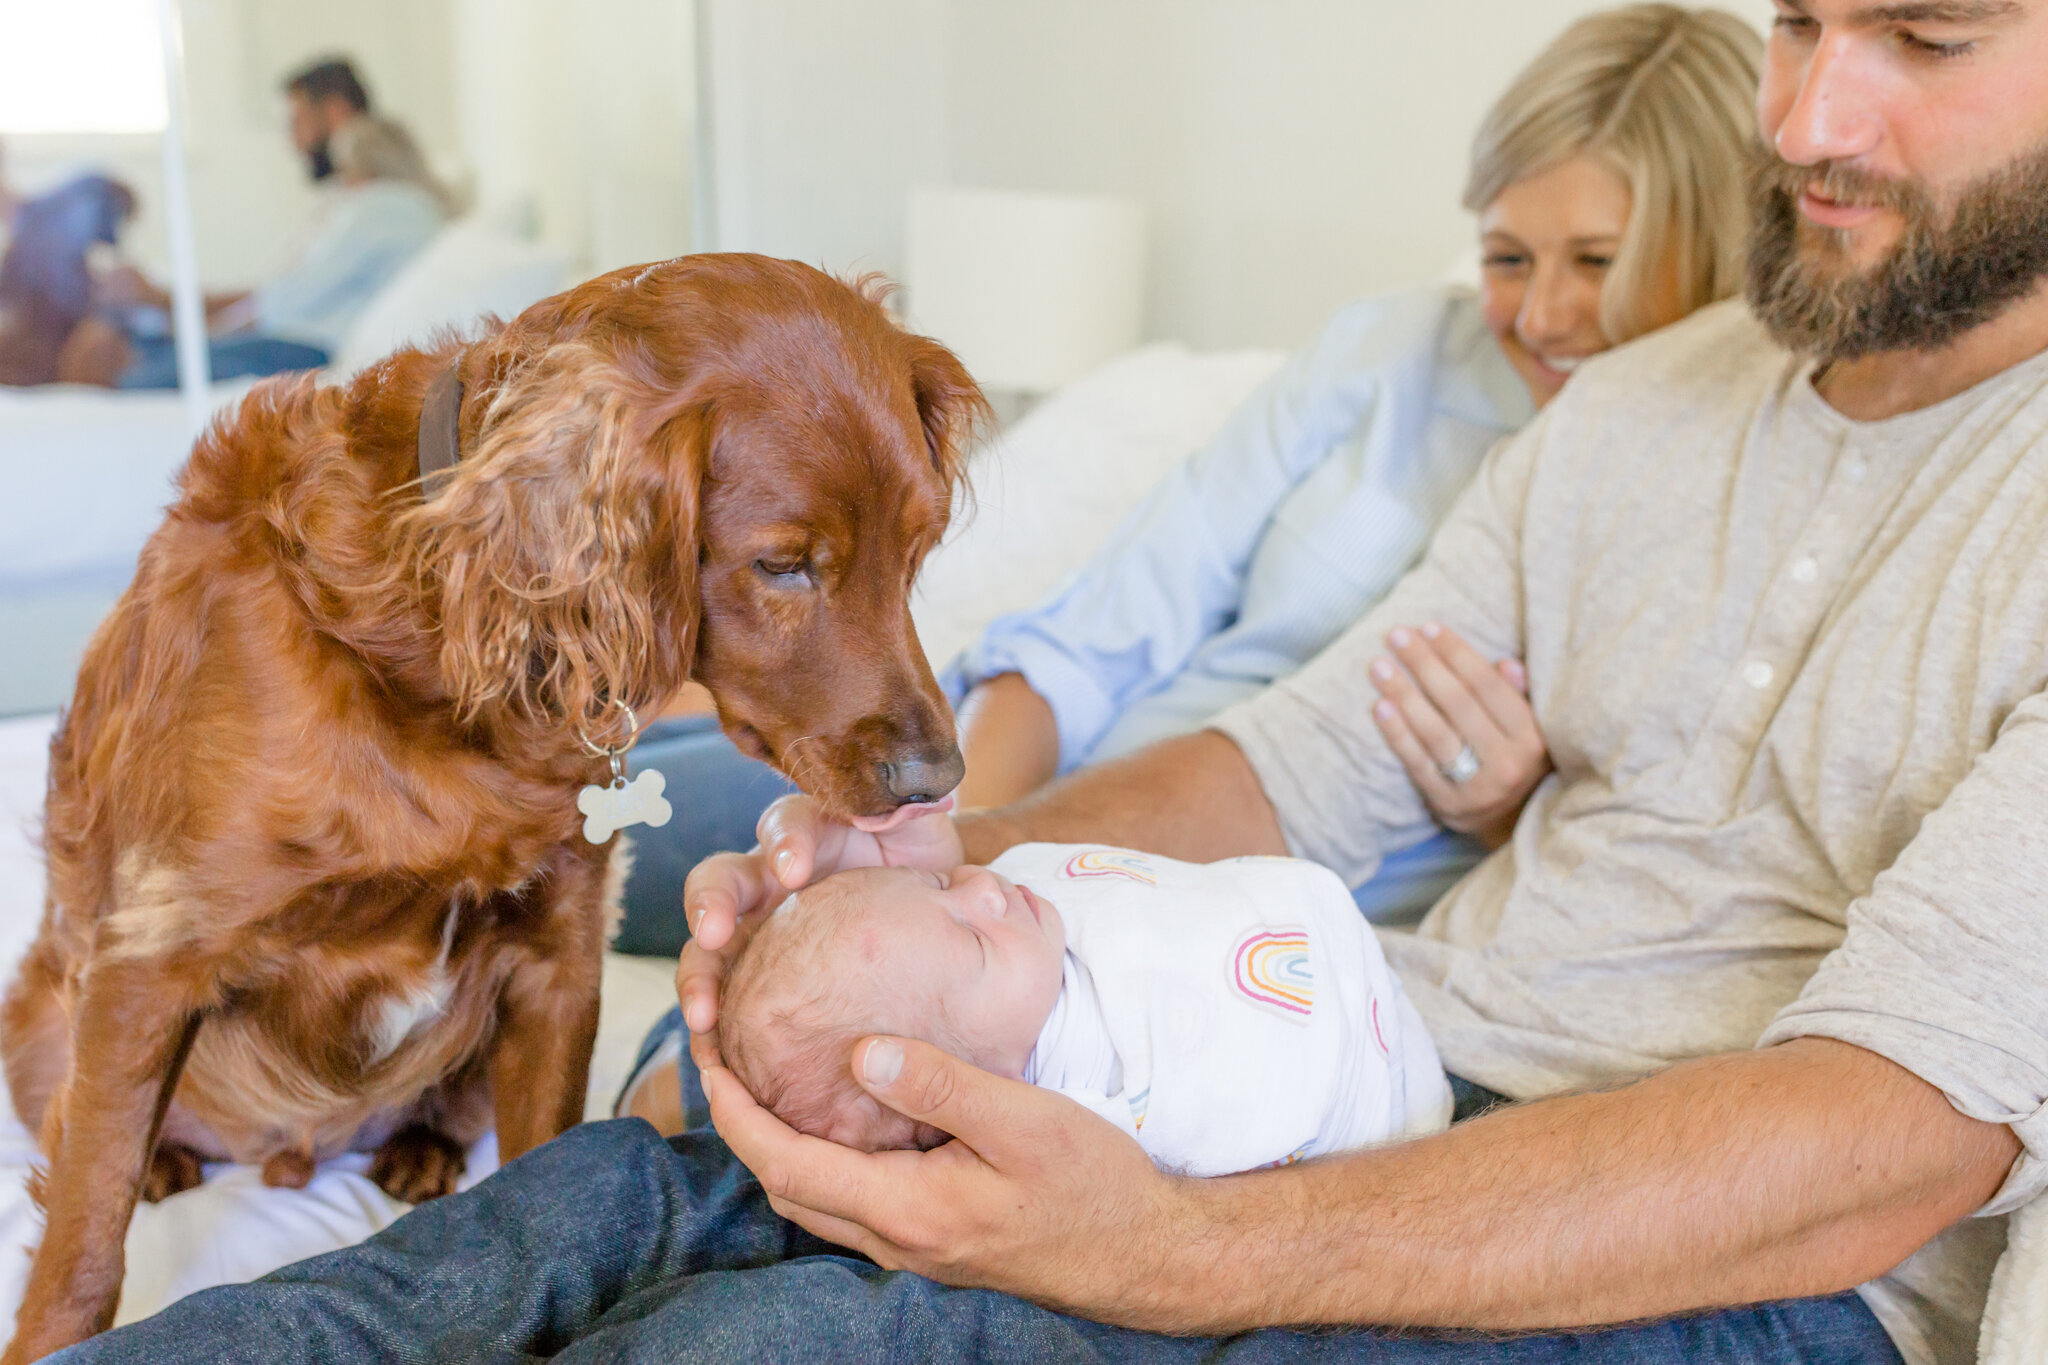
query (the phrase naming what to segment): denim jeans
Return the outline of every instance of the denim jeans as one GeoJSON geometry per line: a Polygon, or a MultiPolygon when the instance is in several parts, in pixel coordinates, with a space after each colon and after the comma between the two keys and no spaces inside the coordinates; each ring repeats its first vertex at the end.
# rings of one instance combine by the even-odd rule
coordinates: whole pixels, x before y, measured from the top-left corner
{"type": "MultiPolygon", "coordinates": [[[[239,335],[208,339],[210,378],[215,381],[315,369],[326,365],[330,356],[317,347],[261,335],[239,335]]],[[[179,387],[175,346],[170,337],[132,337],[133,356],[116,383],[121,389],[171,389],[179,387]]]]}
{"type": "MultiPolygon", "coordinates": [[[[773,1214],[759,1185],[708,1128],[663,1141],[639,1119],[586,1124],[517,1160],[469,1191],[425,1204],[364,1244],[296,1264],[253,1283],[200,1291],[150,1318],[50,1357],[67,1365],[244,1365],[559,1361],[582,1365],[827,1360],[838,1362],[1315,1361],[1421,1365],[1637,1365],[1726,1362],[1821,1365],[1900,1361],[1877,1321],[1854,1294],[1763,1305],[1596,1332],[1516,1337],[1358,1330],[1266,1330],[1219,1338],[1169,1337],[1090,1323],[993,1291],[951,1289],[909,1273],[888,1272],[823,1242],[773,1214]]],[[[1467,1086],[1460,1110],[1483,1106],[1485,1093],[1467,1086]]]]}

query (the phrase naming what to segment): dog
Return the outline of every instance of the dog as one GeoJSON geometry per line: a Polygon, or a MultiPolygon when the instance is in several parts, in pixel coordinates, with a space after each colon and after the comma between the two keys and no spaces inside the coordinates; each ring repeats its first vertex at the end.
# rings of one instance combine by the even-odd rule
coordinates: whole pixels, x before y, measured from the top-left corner
{"type": "Polygon", "coordinates": [[[422,1201],[453,1189],[468,1144],[493,1125],[507,1161],[579,1121],[594,1038],[612,848],[586,840],[579,792],[606,788],[631,725],[692,679],[713,692],[725,730],[842,816],[875,818],[947,794],[963,773],[952,722],[907,615],[910,582],[948,522],[970,428],[987,410],[973,379],[945,348],[894,326],[872,288],[764,257],[711,254],[615,272],[548,300],[472,339],[398,352],[338,388],[301,378],[268,382],[198,441],[132,585],[90,642],[73,704],[52,741],[44,840],[49,876],[45,919],[0,1012],[0,1047],[15,1104],[48,1162],[35,1194],[47,1217],[6,1362],[32,1360],[110,1325],[133,1202],[192,1187],[206,1158],[259,1163],[267,1183],[300,1187],[329,1153],[374,1150],[371,1178],[401,1200],[422,1201]]]}

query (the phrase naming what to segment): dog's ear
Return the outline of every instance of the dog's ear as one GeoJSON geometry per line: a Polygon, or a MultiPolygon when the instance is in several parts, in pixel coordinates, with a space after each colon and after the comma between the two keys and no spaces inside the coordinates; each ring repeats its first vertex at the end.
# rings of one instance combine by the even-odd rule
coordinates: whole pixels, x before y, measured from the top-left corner
{"type": "Polygon", "coordinates": [[[910,366],[913,390],[925,438],[933,461],[950,495],[962,486],[966,453],[976,429],[992,422],[992,411],[983,393],[960,360],[949,349],[928,337],[911,337],[910,366]]]}
{"type": "Polygon", "coordinates": [[[687,678],[698,622],[698,510],[707,452],[703,416],[659,401],[591,345],[547,347],[470,401],[485,403],[475,439],[450,481],[404,517],[401,538],[416,578],[437,589],[441,672],[465,720],[500,704],[531,720],[560,721],[603,743],[624,738],[616,701],[645,717],[687,678]]]}

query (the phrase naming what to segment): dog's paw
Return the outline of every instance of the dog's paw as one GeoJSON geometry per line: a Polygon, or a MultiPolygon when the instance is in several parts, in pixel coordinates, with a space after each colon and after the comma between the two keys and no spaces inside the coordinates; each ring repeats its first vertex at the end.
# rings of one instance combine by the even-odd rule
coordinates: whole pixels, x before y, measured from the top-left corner
{"type": "Polygon", "coordinates": [[[368,1174],[370,1180],[396,1199],[416,1204],[453,1192],[466,1165],[464,1149],[454,1140],[426,1126],[416,1124],[401,1129],[385,1141],[375,1154],[368,1174]]]}
{"type": "Polygon", "coordinates": [[[144,1201],[154,1203],[202,1184],[203,1175],[201,1159],[197,1151],[179,1144],[160,1140],[154,1150],[142,1181],[140,1196],[144,1201]]]}

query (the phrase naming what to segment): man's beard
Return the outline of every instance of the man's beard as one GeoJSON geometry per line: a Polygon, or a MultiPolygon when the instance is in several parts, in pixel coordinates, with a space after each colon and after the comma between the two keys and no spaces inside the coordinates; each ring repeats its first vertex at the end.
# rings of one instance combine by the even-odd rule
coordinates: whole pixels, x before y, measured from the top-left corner
{"type": "Polygon", "coordinates": [[[1755,314],[1784,346],[1825,362],[1850,360],[1874,353],[1938,349],[2028,295],[2048,270],[2048,144],[1969,184],[1946,223],[1927,188],[1917,181],[1883,178],[1833,162],[1798,168],[1760,147],[1751,162],[1752,228],[1748,251],[1746,296],[1755,314]],[[1798,212],[1797,198],[1810,187],[1839,202],[1885,206],[1903,218],[1902,235],[1883,260],[1859,271],[1846,265],[1848,233],[1811,224],[1798,212]]]}
{"type": "Polygon", "coordinates": [[[323,136],[307,153],[310,177],[316,183],[327,179],[335,170],[331,157],[329,139],[323,136]]]}

